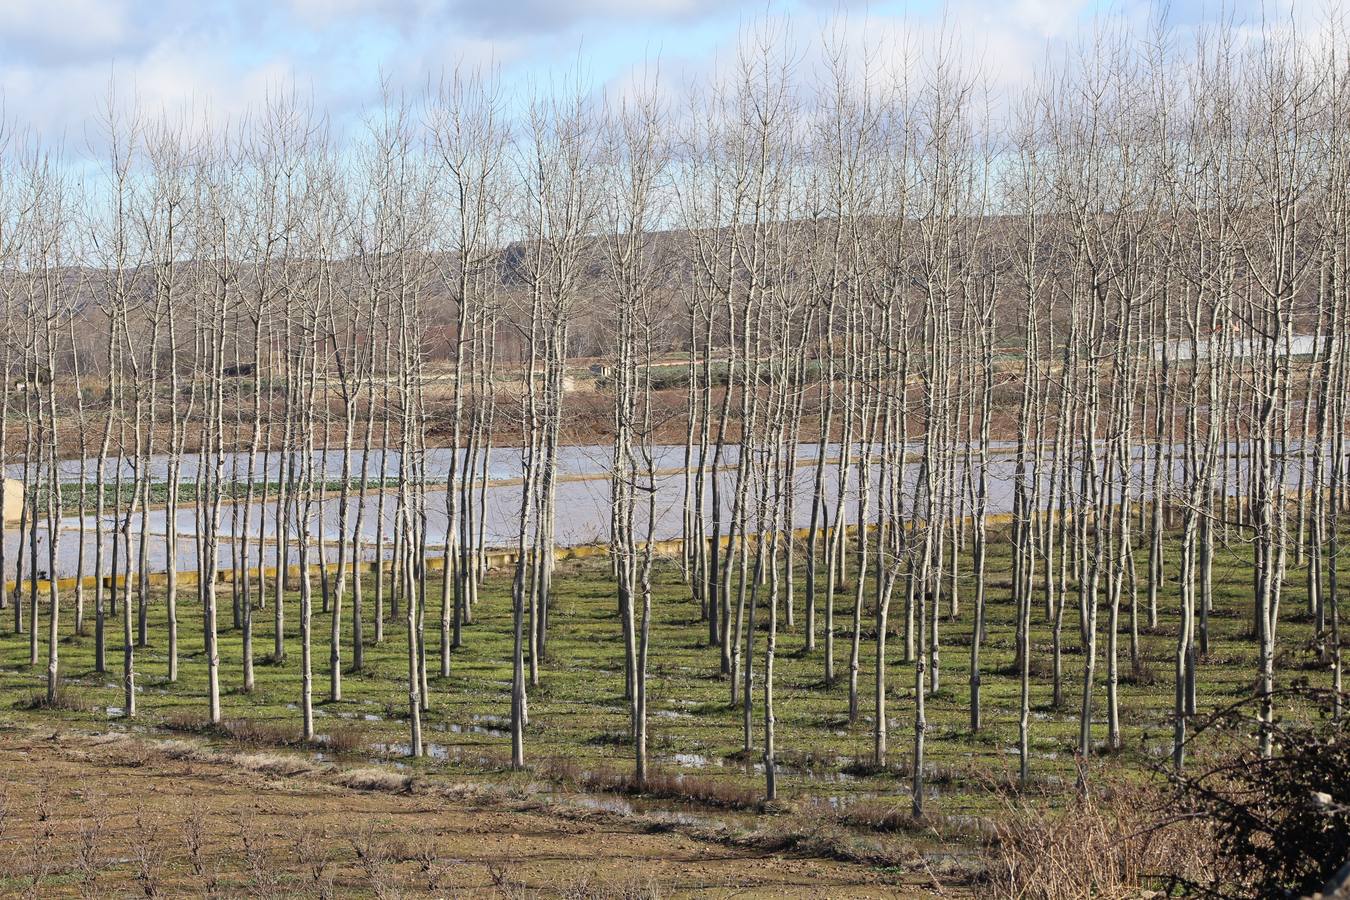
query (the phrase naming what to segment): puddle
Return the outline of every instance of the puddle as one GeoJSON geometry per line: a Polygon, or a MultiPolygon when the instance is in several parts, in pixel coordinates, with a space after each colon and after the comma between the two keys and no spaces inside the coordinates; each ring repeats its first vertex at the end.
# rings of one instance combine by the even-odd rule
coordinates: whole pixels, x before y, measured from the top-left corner
{"type": "Polygon", "coordinates": [[[589,796],[582,796],[568,797],[569,802],[587,808],[627,816],[632,815],[634,811],[633,806],[629,801],[615,797],[589,796]]]}
{"type": "Polygon", "coordinates": [[[666,810],[654,810],[646,813],[653,820],[673,826],[684,827],[698,827],[722,824],[717,819],[707,815],[699,815],[687,812],[666,810]]]}
{"type": "MultiPolygon", "coordinates": [[[[372,750],[387,757],[409,757],[411,753],[411,744],[406,742],[394,742],[392,743],[376,743],[371,745],[372,750]]],[[[424,757],[440,760],[449,760],[452,755],[448,747],[442,744],[424,741],[422,747],[424,757]]]]}
{"type": "MultiPolygon", "coordinates": [[[[829,783],[850,783],[858,780],[858,776],[838,771],[828,771],[824,772],[793,769],[789,767],[777,766],[776,770],[779,775],[797,776],[805,780],[829,783]]],[[[757,770],[762,774],[763,768],[762,763],[757,770]]]]}
{"type": "Polygon", "coordinates": [[[479,734],[497,737],[508,737],[510,733],[506,730],[501,728],[475,724],[467,725],[462,725],[455,723],[448,724],[448,730],[453,733],[460,734],[479,734]]]}
{"type": "Polygon", "coordinates": [[[446,724],[438,723],[434,726],[434,730],[451,732],[457,734],[478,734],[496,737],[510,737],[510,719],[500,716],[484,714],[475,714],[470,716],[471,724],[451,723],[446,724]]]}
{"type": "Polygon", "coordinates": [[[106,713],[107,717],[112,718],[122,717],[125,712],[124,707],[120,706],[106,706],[106,713]]]}
{"type": "MultiPolygon", "coordinates": [[[[826,802],[833,808],[839,811],[846,811],[850,806],[861,803],[877,801],[886,802],[896,802],[907,801],[913,796],[909,785],[899,785],[896,791],[887,792],[879,791],[861,791],[856,793],[831,795],[825,798],[826,802]]],[[[931,784],[925,784],[923,793],[925,798],[931,800],[941,800],[941,787],[931,784]]]]}
{"type": "Polygon", "coordinates": [[[959,828],[966,829],[982,834],[993,834],[993,825],[987,818],[965,814],[954,814],[946,817],[947,822],[959,828]]]}
{"type": "MultiPolygon", "coordinates": [[[[792,766],[778,761],[775,765],[775,772],[778,777],[797,777],[807,781],[830,783],[850,783],[858,780],[858,776],[850,774],[834,769],[825,769],[815,770],[792,766]]],[[[765,767],[763,762],[740,761],[739,765],[743,774],[764,777],[765,767]]]]}

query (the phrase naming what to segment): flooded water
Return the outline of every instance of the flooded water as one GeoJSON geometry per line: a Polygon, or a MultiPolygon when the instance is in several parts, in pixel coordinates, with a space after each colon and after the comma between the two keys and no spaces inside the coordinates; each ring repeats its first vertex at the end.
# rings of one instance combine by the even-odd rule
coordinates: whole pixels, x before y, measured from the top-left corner
{"type": "MultiPolygon", "coordinates": [[[[390,759],[400,757],[407,757],[411,755],[411,745],[407,743],[394,742],[382,743],[371,744],[370,749],[381,757],[377,761],[384,762],[390,759]]],[[[443,744],[424,741],[422,745],[423,755],[432,759],[445,761],[452,758],[451,750],[443,744]]]]}
{"type": "MultiPolygon", "coordinates": [[[[246,452],[228,452],[220,457],[221,477],[228,482],[278,483],[300,467],[303,453],[260,452],[252,457],[246,452]]],[[[606,473],[612,465],[613,449],[611,445],[577,445],[558,448],[558,474],[564,478],[606,473]]],[[[402,474],[401,455],[395,450],[372,449],[368,457],[360,448],[353,448],[349,456],[350,477],[359,478],[364,470],[372,481],[384,477],[396,481],[402,474]]],[[[166,482],[170,474],[170,456],[154,453],[144,465],[133,458],[108,457],[102,467],[109,486],[119,473],[126,482],[136,477],[138,469],[144,469],[152,482],[166,482]]],[[[453,459],[461,477],[467,454],[464,449],[428,448],[425,453],[423,478],[444,484],[453,459]]],[[[521,448],[495,447],[488,460],[488,481],[505,481],[523,476],[521,448]]],[[[329,481],[342,479],[343,454],[340,448],[315,451],[312,463],[316,478],[329,481]]],[[[96,458],[60,460],[59,475],[61,482],[75,485],[83,475],[92,486],[98,466],[96,458]]],[[[653,448],[653,463],[658,470],[683,468],[685,447],[681,445],[659,445],[653,448]]],[[[194,452],[180,455],[179,478],[185,484],[195,483],[203,473],[203,456],[194,452]]],[[[739,460],[739,446],[730,444],[724,446],[722,464],[733,465],[739,460]]],[[[811,460],[818,456],[818,444],[799,444],[798,459],[811,460]]],[[[23,462],[12,462],[5,467],[6,477],[22,478],[23,462]]],[[[826,456],[838,455],[841,444],[826,444],[826,456]]],[[[214,475],[215,457],[205,459],[207,474],[214,475]]]]}
{"type": "MultiPolygon", "coordinates": [[[[611,508],[609,472],[612,448],[597,446],[562,448],[557,496],[555,539],[560,548],[606,543],[609,539],[611,508]]],[[[301,530],[292,510],[280,517],[276,501],[225,503],[221,508],[216,571],[238,569],[236,556],[247,568],[276,566],[281,556],[278,535],[285,534],[293,566],[301,530]]],[[[198,569],[198,512],[190,502],[172,517],[162,508],[139,513],[125,524],[130,539],[117,541],[117,572],[139,571],[142,547],[149,573],[194,572],[198,569]],[[168,537],[171,532],[177,539],[172,561],[168,537]]],[[[494,452],[485,494],[484,534],[487,547],[510,547],[515,544],[520,504],[520,451],[501,450],[494,452]]],[[[394,497],[373,492],[346,500],[347,535],[355,534],[356,513],[361,512],[360,545],[363,559],[391,558],[395,506],[394,497]]],[[[684,446],[658,447],[655,464],[668,471],[655,477],[655,540],[665,540],[681,536],[685,481],[683,471],[684,446]]],[[[96,516],[66,516],[56,530],[56,576],[92,575],[98,539],[96,516]]],[[[427,468],[428,488],[426,526],[429,555],[443,552],[449,520],[444,482],[453,451],[429,450],[427,468]]],[[[336,561],[343,500],[332,495],[314,502],[306,519],[313,561],[336,561]]],[[[998,514],[1011,512],[1016,471],[1007,443],[997,445],[989,464],[988,512],[998,514]]],[[[794,473],[793,529],[809,526],[815,466],[801,464],[794,473]]],[[[22,550],[25,572],[31,574],[32,542],[11,525],[3,531],[4,577],[13,580],[22,550]]],[[[735,462],[740,450],[733,445],[724,450],[723,469],[717,473],[724,522],[733,502],[735,472],[726,467],[735,462]]],[[[254,481],[277,481],[294,460],[262,454],[252,465],[254,481]]],[[[1145,448],[1136,448],[1132,496],[1148,497],[1152,464],[1145,448]]],[[[843,516],[848,525],[859,522],[859,484],[855,467],[844,490],[843,516]]],[[[398,477],[398,455],[375,452],[370,461],[371,477],[398,477]]],[[[48,577],[51,534],[42,526],[35,532],[38,577],[48,577]]],[[[826,466],[823,493],[832,514],[840,493],[837,466],[826,466]]],[[[228,454],[224,466],[228,478],[247,479],[251,468],[246,455],[228,454]]],[[[114,519],[104,516],[102,546],[105,574],[112,571],[114,519]]],[[[333,478],[341,477],[341,454],[330,451],[319,455],[320,469],[333,478]]],[[[921,473],[916,463],[904,463],[901,472],[909,498],[921,473]]],[[[190,454],[182,462],[184,482],[194,480],[202,460],[190,454]]],[[[62,478],[72,482],[80,477],[81,461],[62,463],[62,478]]],[[[167,477],[167,457],[151,457],[152,479],[167,477]]],[[[878,467],[869,466],[872,501],[867,519],[874,522],[878,467]]],[[[953,478],[969,494],[967,473],[958,458],[953,478]]],[[[816,444],[802,444],[797,458],[807,462],[817,457],[816,444]]],[[[124,460],[108,462],[109,470],[121,466],[128,478],[135,465],[124,460]]],[[[1297,483],[1296,464],[1291,462],[1286,478],[1291,487],[1297,483]]],[[[1184,460],[1177,458],[1173,477],[1182,480],[1184,460]]],[[[643,505],[639,503],[638,529],[645,532],[643,505]]],[[[711,519],[711,501],[705,497],[704,517],[711,519]]],[[[85,477],[91,477],[93,462],[84,461],[85,477]]],[[[839,445],[828,445],[827,456],[838,455],[839,445]]],[[[351,468],[359,475],[360,452],[351,468]]]]}

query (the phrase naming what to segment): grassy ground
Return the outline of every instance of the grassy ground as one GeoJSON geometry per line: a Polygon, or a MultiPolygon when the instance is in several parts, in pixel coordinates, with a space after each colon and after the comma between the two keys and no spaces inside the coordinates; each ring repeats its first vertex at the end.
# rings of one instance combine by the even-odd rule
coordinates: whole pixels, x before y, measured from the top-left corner
{"type": "MultiPolygon", "coordinates": [[[[146,486],[125,477],[119,488],[115,478],[107,477],[104,486],[104,514],[111,514],[115,506],[125,513],[125,507],[134,500],[140,501],[142,490],[148,488],[148,504],[150,508],[162,507],[169,502],[169,482],[155,481],[146,486]]],[[[69,515],[79,508],[81,487],[77,482],[60,484],[60,495],[64,513],[69,515]]],[[[245,481],[230,481],[222,485],[222,496],[227,500],[242,500],[249,495],[249,484],[245,481]]],[[[278,481],[255,481],[251,487],[255,500],[266,493],[269,498],[276,498],[284,484],[278,481]]],[[[197,502],[199,484],[194,481],[185,481],[179,484],[177,502],[185,505],[197,502]]],[[[95,505],[97,487],[91,472],[84,487],[85,507],[91,511],[95,505]]],[[[398,482],[391,478],[381,479],[376,475],[366,480],[367,491],[396,487],[398,482]]],[[[323,493],[339,492],[344,484],[341,480],[316,482],[315,489],[323,493]]],[[[43,484],[36,492],[36,505],[40,516],[44,514],[49,489],[43,484]]],[[[348,486],[354,490],[362,486],[359,478],[349,479],[348,486]]]]}
{"type": "MultiPolygon", "coordinates": [[[[0,634],[0,722],[26,733],[39,726],[82,734],[126,730],[136,739],[162,739],[190,731],[218,750],[245,744],[281,747],[310,766],[378,767],[432,786],[455,783],[514,797],[564,798],[615,819],[647,822],[731,844],[845,858],[909,891],[933,883],[977,891],[988,821],[1008,813],[1006,786],[1016,775],[1018,683],[1012,671],[1014,634],[1006,544],[997,544],[990,559],[988,638],[984,645],[984,729],[970,733],[968,675],[972,590],[966,585],[959,616],[942,624],[942,690],[928,701],[931,820],[909,822],[907,759],[913,737],[913,667],[902,661],[903,640],[897,632],[888,645],[892,769],[871,771],[874,661],[869,612],[864,613],[859,720],[850,726],[847,715],[847,661],[852,592],[836,597],[838,682],[825,686],[821,653],[805,654],[799,598],[797,630],[780,633],[776,680],[781,803],[758,805],[763,779],[757,765],[762,736],[761,684],[756,683],[755,755],[743,759],[741,711],[729,707],[729,684],[718,675],[716,653],[673,565],[660,565],[651,645],[649,734],[652,756],[663,775],[654,797],[619,794],[630,759],[616,600],[603,560],[560,563],[549,647],[538,688],[531,693],[526,772],[509,772],[510,573],[493,573],[447,679],[434,678],[424,725],[428,757],[413,762],[406,755],[406,636],[400,616],[387,622],[384,643],[367,647],[365,672],[346,674],[341,702],[326,702],[329,616],[315,611],[315,697],[320,746],[300,748],[298,608],[295,596],[287,596],[287,660],[278,666],[260,658],[272,645],[272,610],[255,612],[256,690],[240,692],[240,635],[229,627],[229,586],[223,587],[221,650],[228,734],[203,730],[205,671],[196,598],[180,602],[181,677],[168,684],[162,604],[152,606],[149,647],[137,650],[140,713],[135,722],[122,718],[120,625],[110,622],[109,672],[93,672],[93,638],[67,636],[60,645],[65,691],[60,709],[26,709],[42,689],[46,666],[29,667],[26,635],[0,634]]],[[[1143,779],[1170,747],[1176,585],[1166,584],[1159,629],[1141,636],[1144,667],[1131,674],[1126,610],[1122,608],[1120,695],[1125,747],[1088,762],[1096,779],[1143,779]]],[[[1064,707],[1052,709],[1049,676],[1050,628],[1038,606],[1033,617],[1032,749],[1037,803],[1061,805],[1072,795],[1081,675],[1076,604],[1072,597],[1064,622],[1064,707]]],[[[1249,695],[1256,675],[1256,649],[1249,637],[1250,573],[1246,546],[1237,544],[1220,554],[1209,657],[1202,664],[1199,702],[1202,713],[1249,695]]],[[[1279,640],[1283,680],[1297,675],[1326,680],[1307,647],[1314,635],[1305,614],[1301,570],[1291,567],[1279,640]]],[[[1093,731],[1105,740],[1105,634],[1101,636],[1093,731]]],[[[428,588],[429,667],[435,672],[438,581],[428,588]]],[[[892,629],[903,628],[902,600],[892,608],[892,629]]],[[[762,668],[763,634],[756,641],[756,670],[762,668]]]]}

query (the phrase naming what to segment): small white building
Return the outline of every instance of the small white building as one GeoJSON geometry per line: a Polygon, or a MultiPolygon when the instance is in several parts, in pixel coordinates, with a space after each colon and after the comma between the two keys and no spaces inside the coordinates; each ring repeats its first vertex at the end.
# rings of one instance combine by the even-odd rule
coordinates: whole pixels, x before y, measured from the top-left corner
{"type": "MultiPolygon", "coordinates": [[[[1165,350],[1168,357],[1173,361],[1190,361],[1196,349],[1201,360],[1207,359],[1220,348],[1218,340],[1212,337],[1202,337],[1194,347],[1190,338],[1175,339],[1167,342],[1156,342],[1153,347],[1153,359],[1161,360],[1165,350]]],[[[1275,350],[1277,356],[1303,357],[1310,356],[1325,343],[1325,336],[1309,334],[1290,334],[1275,350]]],[[[1266,343],[1242,339],[1232,339],[1226,350],[1236,358],[1248,358],[1261,356],[1269,352],[1266,343]]]]}
{"type": "Polygon", "coordinates": [[[0,506],[4,512],[1,517],[5,523],[15,522],[20,518],[23,502],[23,483],[15,479],[3,478],[3,486],[0,490],[0,506]]]}

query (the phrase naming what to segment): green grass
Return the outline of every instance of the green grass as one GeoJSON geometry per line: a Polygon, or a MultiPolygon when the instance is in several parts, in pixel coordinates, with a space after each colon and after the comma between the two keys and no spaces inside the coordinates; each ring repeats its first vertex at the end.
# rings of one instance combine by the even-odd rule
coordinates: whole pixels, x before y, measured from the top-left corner
{"type": "MultiPolygon", "coordinates": [[[[170,486],[168,482],[157,481],[144,485],[135,483],[133,479],[124,479],[119,487],[112,477],[107,477],[103,488],[105,513],[113,509],[119,496],[123,508],[133,499],[139,499],[141,489],[147,488],[150,506],[161,506],[168,502],[170,486]]],[[[81,490],[79,483],[61,483],[60,496],[64,511],[69,514],[78,507],[81,490]]],[[[227,500],[245,499],[249,493],[249,484],[243,480],[222,484],[222,497],[227,500]]],[[[178,504],[190,504],[196,502],[199,494],[199,483],[191,481],[182,481],[178,486],[178,504]]],[[[255,481],[251,487],[254,499],[261,497],[265,491],[269,497],[277,496],[283,484],[277,481],[255,481]]],[[[96,498],[97,487],[91,471],[84,486],[85,505],[91,512],[96,498]]],[[[368,490],[397,487],[398,479],[374,476],[367,479],[366,486],[368,490]]],[[[322,492],[338,492],[343,486],[342,480],[330,480],[315,483],[314,488],[322,492]]],[[[44,509],[48,492],[44,484],[37,490],[37,506],[41,514],[44,509]]],[[[360,478],[351,478],[347,484],[354,490],[361,487],[360,478]]]]}
{"type": "MultiPolygon", "coordinates": [[[[787,798],[891,799],[905,803],[909,776],[903,771],[913,740],[913,667],[903,661],[903,595],[893,603],[888,654],[892,770],[871,772],[874,654],[870,610],[864,613],[858,723],[846,721],[851,591],[836,596],[836,685],[823,685],[823,639],[814,654],[805,654],[800,595],[795,631],[781,621],[775,682],[781,795],[787,798]]],[[[526,760],[565,759],[569,771],[630,765],[617,602],[604,560],[559,563],[550,642],[538,689],[531,691],[526,760]]],[[[942,691],[928,700],[928,759],[934,769],[930,808],[948,816],[992,815],[1003,808],[990,783],[1010,781],[1016,774],[1018,683],[1012,672],[1014,637],[1007,541],[999,541],[989,559],[988,639],[983,646],[984,730],[970,734],[968,674],[973,587],[965,580],[959,617],[942,623],[942,691]]],[[[150,728],[193,721],[206,714],[200,607],[192,588],[180,594],[180,681],[166,684],[164,607],[158,595],[152,604],[149,646],[136,652],[140,708],[136,723],[120,720],[121,620],[109,617],[108,673],[94,673],[93,638],[72,636],[73,594],[63,596],[61,656],[65,701],[56,708],[25,708],[44,685],[46,649],[38,666],[28,666],[28,636],[12,634],[12,611],[0,617],[0,720],[150,728]]],[[[752,761],[741,761],[741,710],[728,706],[729,683],[719,677],[717,649],[706,646],[707,629],[672,563],[658,566],[649,670],[650,752],[656,765],[758,789],[763,783],[752,761]]],[[[430,757],[410,764],[426,774],[525,782],[538,776],[509,772],[510,572],[492,573],[446,679],[431,677],[431,711],[423,716],[430,757]]],[[[318,733],[335,737],[353,761],[397,757],[406,737],[406,633],[402,617],[388,619],[383,644],[367,646],[365,672],[345,674],[343,701],[327,703],[329,618],[316,604],[314,619],[314,686],[318,733]]],[[[255,611],[256,689],[241,693],[240,633],[231,627],[231,585],[221,586],[220,617],[224,716],[296,739],[300,729],[298,602],[294,592],[286,597],[286,662],[271,664],[273,611],[255,611]]],[[[1112,777],[1139,778],[1170,749],[1176,585],[1165,584],[1158,632],[1141,635],[1142,656],[1156,677],[1129,684],[1128,608],[1121,604],[1120,695],[1124,749],[1097,761],[1112,777]]],[[[1071,592],[1064,622],[1064,706],[1053,710],[1048,674],[1050,631],[1039,602],[1033,612],[1032,769],[1052,804],[1069,795],[1074,776],[1081,675],[1076,598],[1071,592]]],[[[1256,647],[1247,635],[1251,603],[1248,547],[1236,542],[1219,554],[1210,656],[1202,665],[1199,702],[1202,713],[1249,696],[1256,670],[1256,647]]],[[[1278,640],[1285,654],[1280,682],[1302,675],[1329,682],[1329,674],[1309,667],[1312,627],[1306,617],[1303,572],[1291,565],[1278,640]]],[[[428,668],[437,671],[440,582],[427,586],[428,668]]],[[[1105,741],[1106,636],[1100,636],[1094,734],[1105,741]]],[[[755,761],[762,743],[762,684],[756,679],[755,761]]],[[[373,588],[366,584],[367,639],[373,638],[373,588]]],[[[763,633],[756,637],[755,674],[763,672],[763,633]]],[[[352,661],[344,622],[344,666],[352,661]]],[[[1178,553],[1171,547],[1167,561],[1173,573],[1178,553]]],[[[1106,631],[1105,594],[1099,620],[1106,631]]]]}

